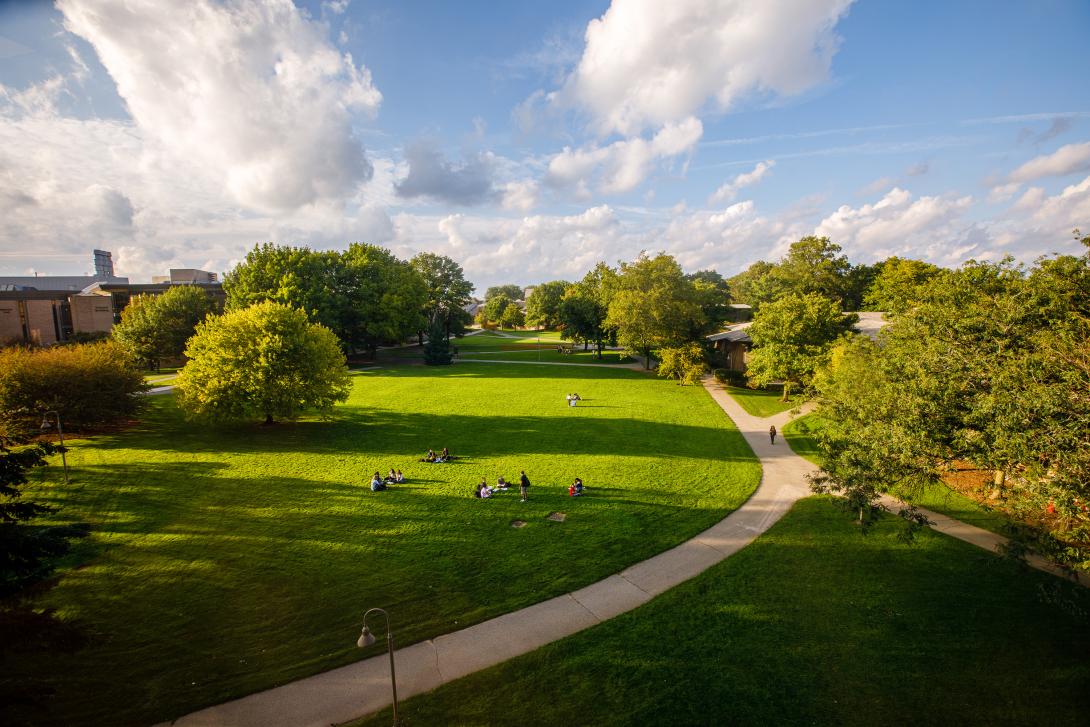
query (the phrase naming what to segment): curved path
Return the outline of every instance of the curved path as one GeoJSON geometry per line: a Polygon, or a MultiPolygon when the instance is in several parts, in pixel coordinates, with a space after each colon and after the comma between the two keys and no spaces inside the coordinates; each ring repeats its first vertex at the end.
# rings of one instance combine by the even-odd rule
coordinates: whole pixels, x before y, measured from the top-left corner
{"type": "MultiPolygon", "coordinates": [[[[399,699],[405,699],[533,650],[642,605],[658,595],[690,579],[743,548],[783,516],[797,500],[810,494],[806,476],[818,468],[794,453],[782,438],[774,445],[769,442],[768,428],[774,424],[779,431],[793,417],[791,411],[762,419],[746,413],[725,390],[709,377],[704,380],[705,389],[733,421],[762,464],[761,484],[745,504],[712,527],[684,543],[589,586],[461,630],[418,643],[395,651],[399,699]]],[[[187,715],[169,724],[191,727],[326,727],[347,722],[383,709],[391,703],[388,655],[383,654],[187,715]]],[[[991,550],[1007,539],[925,510],[938,531],[991,550]]],[[[1059,574],[1057,567],[1040,559],[1029,561],[1034,567],[1059,574]]],[[[345,633],[346,643],[355,638],[356,633],[345,633]]]]}

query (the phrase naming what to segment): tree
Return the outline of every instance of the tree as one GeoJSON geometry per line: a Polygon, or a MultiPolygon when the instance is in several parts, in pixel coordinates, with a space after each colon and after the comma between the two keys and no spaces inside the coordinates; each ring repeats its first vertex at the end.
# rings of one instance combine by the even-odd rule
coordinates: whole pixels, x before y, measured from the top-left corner
{"type": "Polygon", "coordinates": [[[942,269],[932,264],[910,259],[905,259],[894,256],[887,259],[878,265],[877,275],[866,290],[864,297],[864,303],[869,309],[888,313],[891,317],[904,313],[918,302],[924,285],[941,273],[942,269]]]}
{"type": "Polygon", "coordinates": [[[657,371],[660,376],[679,380],[679,384],[694,384],[698,382],[706,370],[703,351],[700,345],[694,342],[675,347],[661,348],[659,352],[660,364],[657,371]]]}
{"type": "Polygon", "coordinates": [[[778,267],[777,275],[784,281],[787,291],[801,295],[812,293],[840,302],[846,297],[847,281],[851,268],[848,258],[841,254],[841,247],[831,242],[825,237],[807,236],[791,244],[787,254],[778,267]]]}
{"type": "Polygon", "coordinates": [[[564,281],[552,281],[536,286],[526,301],[526,322],[530,325],[552,329],[561,325],[560,308],[562,300],[567,290],[571,287],[571,283],[564,281]]]}
{"type": "Polygon", "coordinates": [[[500,321],[501,327],[514,329],[523,327],[525,324],[525,317],[521,309],[514,303],[509,303],[504,309],[500,321]]]}
{"type": "Polygon", "coordinates": [[[444,323],[441,316],[437,316],[432,319],[427,342],[424,348],[424,360],[426,365],[450,365],[453,361],[450,342],[446,334],[444,323]]]}
{"type": "Polygon", "coordinates": [[[487,300],[482,309],[486,321],[493,323],[500,324],[504,313],[509,305],[513,302],[506,294],[500,293],[487,300]]]}
{"type": "Polygon", "coordinates": [[[705,320],[694,287],[685,277],[680,267],[672,256],[662,253],[653,258],[643,253],[631,264],[622,263],[609,307],[605,325],[616,329],[618,340],[628,351],[645,356],[645,367],[650,368],[651,349],[678,345],[691,339],[695,330],[699,330],[705,320]]]}
{"type": "Polygon", "coordinates": [[[616,288],[617,272],[603,262],[599,262],[581,281],[568,289],[561,302],[559,317],[564,329],[564,337],[574,341],[582,341],[585,347],[591,343],[595,344],[597,358],[601,358],[608,330],[605,322],[608,314],[609,305],[616,288]]]}
{"type": "Polygon", "coordinates": [[[423,311],[427,298],[426,280],[411,264],[400,260],[388,250],[374,245],[353,242],[340,256],[339,275],[339,297],[346,302],[342,317],[342,339],[351,350],[365,349],[373,356],[378,346],[383,343],[400,343],[419,331],[425,319],[423,311]]]}
{"type": "Polygon", "coordinates": [[[754,346],[748,363],[747,376],[753,386],[763,386],[775,381],[784,382],[783,401],[789,401],[792,386],[804,386],[809,384],[818,366],[822,363],[834,341],[851,327],[855,317],[842,315],[837,303],[816,293],[809,293],[804,295],[792,294],[761,307],[756,313],[748,331],[754,346]]]}
{"type": "Polygon", "coordinates": [[[686,278],[693,284],[699,304],[706,320],[705,330],[697,333],[706,333],[708,329],[717,329],[728,319],[730,310],[729,305],[731,301],[730,287],[725,280],[717,271],[708,269],[687,275],[686,278]]]}
{"type": "Polygon", "coordinates": [[[320,323],[330,329],[343,341],[348,341],[343,320],[347,304],[340,282],[342,277],[340,255],[335,252],[318,252],[306,247],[279,246],[268,243],[253,247],[244,260],[225,276],[223,284],[226,295],[225,310],[240,310],[265,301],[278,302],[304,311],[312,321],[320,323]]]}
{"type": "Polygon", "coordinates": [[[495,286],[487,288],[485,295],[485,303],[493,298],[504,294],[510,301],[515,301],[520,300],[523,296],[523,288],[517,285],[511,284],[495,286]]]}
{"type": "Polygon", "coordinates": [[[158,368],[161,358],[177,358],[183,355],[186,342],[193,333],[197,324],[214,310],[212,302],[204,290],[196,286],[181,285],[170,288],[160,295],[137,295],[122,312],[120,322],[113,328],[112,336],[129,349],[138,360],[145,362],[148,368],[158,368]]]}
{"type": "Polygon", "coordinates": [[[70,538],[86,535],[86,529],[81,527],[52,527],[30,526],[26,523],[48,513],[55,512],[55,508],[39,503],[21,500],[21,489],[28,481],[27,474],[31,469],[47,465],[47,456],[59,452],[60,448],[45,442],[20,446],[20,440],[0,435],[0,597],[10,596],[30,584],[48,576],[54,570],[56,558],[68,552],[70,538]]]}
{"type": "Polygon", "coordinates": [[[213,420],[237,420],[261,415],[269,425],[277,418],[294,418],[309,408],[328,416],[335,403],[346,400],[351,387],[344,356],[334,335],[324,326],[311,323],[303,312],[283,304],[267,301],[245,309],[229,311],[222,316],[210,318],[198,326],[186,349],[189,361],[179,374],[176,385],[180,406],[192,417],[213,420]]]}
{"type": "Polygon", "coordinates": [[[446,335],[463,332],[466,324],[470,321],[470,315],[465,311],[465,307],[471,300],[473,285],[465,279],[463,269],[455,261],[448,257],[427,252],[423,252],[415,256],[410,262],[413,267],[424,279],[426,295],[424,306],[424,313],[427,320],[431,321],[438,315],[443,322],[446,335]]]}

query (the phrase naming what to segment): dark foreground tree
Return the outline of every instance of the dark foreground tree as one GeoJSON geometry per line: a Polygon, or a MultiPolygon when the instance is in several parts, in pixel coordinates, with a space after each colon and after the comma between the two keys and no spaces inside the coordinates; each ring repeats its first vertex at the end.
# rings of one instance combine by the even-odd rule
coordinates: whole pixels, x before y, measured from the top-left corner
{"type": "Polygon", "coordinates": [[[178,377],[176,385],[181,407],[192,417],[213,420],[237,420],[261,416],[270,424],[277,418],[293,418],[310,409],[327,416],[336,403],[347,399],[351,387],[344,356],[335,335],[324,326],[310,323],[305,312],[270,301],[212,318],[199,325],[186,350],[189,361],[178,377]]]}
{"type": "Polygon", "coordinates": [[[81,526],[44,527],[27,525],[28,522],[55,510],[47,505],[22,500],[21,487],[27,483],[27,471],[48,464],[47,457],[60,449],[44,442],[20,446],[16,440],[0,436],[0,597],[12,595],[28,585],[48,576],[54,569],[56,559],[68,551],[70,538],[86,535],[86,528],[81,526]]]}

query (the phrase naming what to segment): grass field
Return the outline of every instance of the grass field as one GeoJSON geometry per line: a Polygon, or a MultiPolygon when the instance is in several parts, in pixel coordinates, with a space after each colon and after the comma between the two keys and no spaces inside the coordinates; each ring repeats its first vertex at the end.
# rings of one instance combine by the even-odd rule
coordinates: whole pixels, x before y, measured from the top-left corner
{"type": "Polygon", "coordinates": [[[769,417],[800,406],[805,401],[795,396],[790,402],[782,402],[782,388],[778,386],[772,386],[762,389],[751,389],[747,387],[727,386],[726,389],[745,411],[754,417],[769,417]]]}
{"type": "Polygon", "coordinates": [[[459,358],[491,360],[502,360],[516,362],[534,362],[600,364],[630,364],[636,362],[622,352],[612,351],[604,351],[601,359],[597,358],[594,351],[585,351],[578,349],[569,354],[563,354],[552,348],[544,348],[540,349],[496,352],[490,351],[478,353],[472,350],[461,351],[459,358]]]}
{"type": "Polygon", "coordinates": [[[464,364],[453,367],[412,367],[356,373],[353,395],[331,421],[215,429],[182,421],[170,396],[154,397],[144,422],[131,431],[70,443],[71,487],[40,481],[27,495],[60,507],[56,520],[88,521],[94,530],[52,588],[34,598],[34,607],[53,610],[62,623],[37,633],[0,633],[4,645],[17,636],[26,650],[5,654],[0,684],[0,723],[145,725],[377,653],[355,649],[360,617],[368,606],[383,606],[397,615],[399,645],[457,629],[586,585],[693,536],[744,502],[759,480],[759,466],[729,420],[700,387],[682,387],[638,372],[597,368],[464,364]],[[522,467],[534,482],[529,503],[520,503],[516,489],[485,501],[469,496],[479,477],[516,479],[522,467]],[[380,494],[365,486],[372,471],[402,468],[410,481],[380,494]],[[447,446],[462,458],[443,466],[416,462],[426,449],[447,446]],[[76,651],[41,646],[58,634],[74,632],[87,643],[76,651]],[[589,492],[577,501],[566,496],[566,485],[578,474],[589,492]],[[580,408],[568,409],[563,396],[574,389],[585,398],[580,408]],[[552,512],[567,513],[563,523],[545,519],[552,512]]]}
{"type": "MultiPolygon", "coordinates": [[[[989,509],[940,482],[936,481],[923,488],[903,488],[893,493],[900,498],[917,506],[947,515],[968,524],[1004,535],[1010,521],[1000,513],[989,509]]],[[[783,434],[796,454],[804,457],[820,467],[823,463],[821,453],[815,434],[827,426],[827,421],[818,414],[814,413],[793,420],[784,427],[783,434]]]]}
{"type": "MultiPolygon", "coordinates": [[[[898,540],[899,527],[887,516],[868,536],[860,536],[849,516],[824,497],[801,500],[784,519],[738,554],[640,608],[527,655],[467,677],[400,705],[404,723],[414,725],[736,725],[795,724],[878,725],[961,724],[1000,725],[1085,725],[1087,692],[1090,688],[1090,628],[1088,591],[1069,586],[1061,592],[1085,613],[1079,616],[1046,601],[1059,581],[928,530],[912,545],[898,540]]],[[[391,723],[389,710],[359,724],[371,727],[391,723]]]]}

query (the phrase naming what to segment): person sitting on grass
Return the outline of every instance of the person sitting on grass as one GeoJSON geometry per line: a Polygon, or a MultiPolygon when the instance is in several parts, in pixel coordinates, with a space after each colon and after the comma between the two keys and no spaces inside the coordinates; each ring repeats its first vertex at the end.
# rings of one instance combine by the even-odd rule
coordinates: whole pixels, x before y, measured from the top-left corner
{"type": "Polygon", "coordinates": [[[494,489],[501,490],[508,490],[508,484],[503,476],[499,476],[497,482],[496,488],[494,489]]]}
{"type": "Polygon", "coordinates": [[[569,492],[570,496],[578,496],[583,494],[583,483],[580,477],[576,477],[573,483],[569,488],[569,492]]]}
{"type": "Polygon", "coordinates": [[[425,457],[419,461],[424,462],[436,462],[436,455],[433,449],[429,449],[425,457]]]}
{"type": "Polygon", "coordinates": [[[488,487],[486,480],[482,477],[481,483],[478,486],[481,498],[487,498],[491,497],[492,493],[492,489],[488,487]]]}
{"type": "Polygon", "coordinates": [[[404,483],[404,477],[400,469],[397,469],[395,475],[395,482],[399,484],[404,483]]]}
{"type": "Polygon", "coordinates": [[[386,485],[383,481],[379,472],[376,471],[371,481],[370,486],[372,492],[376,492],[381,491],[386,489],[386,485]]]}
{"type": "Polygon", "coordinates": [[[397,477],[395,469],[391,468],[384,480],[385,484],[393,484],[397,482],[397,477]]]}
{"type": "Polygon", "coordinates": [[[450,453],[448,448],[444,447],[440,455],[441,458],[445,461],[449,461],[453,458],[450,453]]]}
{"type": "Polygon", "coordinates": [[[476,498],[480,498],[482,497],[481,493],[483,485],[483,482],[476,485],[473,496],[476,498]]]}

